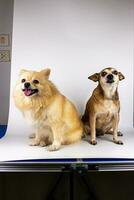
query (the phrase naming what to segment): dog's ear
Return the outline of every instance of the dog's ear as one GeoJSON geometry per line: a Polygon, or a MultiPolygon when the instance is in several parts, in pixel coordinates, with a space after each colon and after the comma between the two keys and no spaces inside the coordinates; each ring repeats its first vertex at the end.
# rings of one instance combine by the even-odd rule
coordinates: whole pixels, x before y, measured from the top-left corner
{"type": "Polygon", "coordinates": [[[49,79],[50,74],[51,70],[48,68],[44,69],[39,72],[41,73],[46,77],[44,78],[49,79]]]}
{"type": "Polygon", "coordinates": [[[119,75],[119,79],[120,81],[126,78],[125,77],[120,71],[118,74],[119,75]]]}
{"type": "Polygon", "coordinates": [[[99,81],[99,78],[100,74],[98,73],[96,73],[92,75],[87,78],[95,82],[99,81]]]}

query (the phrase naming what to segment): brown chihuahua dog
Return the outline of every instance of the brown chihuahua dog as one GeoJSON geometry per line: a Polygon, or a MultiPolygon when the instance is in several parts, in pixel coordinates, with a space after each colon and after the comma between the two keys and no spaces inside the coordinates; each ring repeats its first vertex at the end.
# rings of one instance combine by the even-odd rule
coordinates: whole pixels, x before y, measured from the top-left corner
{"type": "Polygon", "coordinates": [[[122,141],[118,139],[118,135],[122,135],[118,131],[119,118],[120,106],[119,96],[117,91],[119,82],[125,78],[123,74],[115,69],[110,67],[103,69],[100,73],[96,73],[88,77],[88,79],[95,81],[93,82],[98,82],[98,85],[93,92],[92,96],[91,96],[86,105],[85,113],[84,114],[82,118],[83,123],[84,121],[85,128],[85,132],[87,132],[87,128],[86,128],[88,125],[88,131],[91,135],[91,139],[90,143],[93,145],[97,144],[96,139],[96,135],[101,135],[106,133],[109,134],[113,134],[113,139],[114,143],[119,144],[123,144],[123,142],[122,141]]]}

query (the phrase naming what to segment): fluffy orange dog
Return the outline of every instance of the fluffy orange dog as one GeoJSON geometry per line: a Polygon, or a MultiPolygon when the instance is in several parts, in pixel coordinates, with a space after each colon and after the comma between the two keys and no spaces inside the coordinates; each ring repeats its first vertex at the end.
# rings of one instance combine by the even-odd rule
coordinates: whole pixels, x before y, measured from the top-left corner
{"type": "Polygon", "coordinates": [[[118,135],[120,135],[120,133],[118,133],[119,115],[120,109],[120,104],[118,92],[118,87],[119,81],[123,80],[125,78],[123,74],[115,69],[113,68],[105,68],[107,69],[103,69],[100,73],[96,73],[88,77],[89,79],[95,81],[93,82],[98,82],[98,85],[93,92],[92,96],[91,96],[86,105],[84,116],[82,118],[83,123],[84,121],[85,127],[89,126],[88,131],[90,132],[91,136],[91,144],[95,145],[97,143],[96,140],[96,132],[99,136],[101,134],[108,133],[112,133],[113,135],[113,141],[117,144],[123,144],[123,142],[122,141],[118,139],[118,135]]]}
{"type": "Polygon", "coordinates": [[[30,145],[37,145],[44,146],[49,145],[48,150],[52,151],[57,150],[61,147],[61,144],[68,144],[76,142],[80,140],[83,132],[83,127],[75,107],[66,97],[61,94],[55,86],[49,79],[50,69],[45,69],[39,72],[26,70],[21,70],[18,82],[15,88],[14,93],[14,98],[16,106],[20,109],[24,116],[32,125],[35,133],[35,137],[30,145]]]}

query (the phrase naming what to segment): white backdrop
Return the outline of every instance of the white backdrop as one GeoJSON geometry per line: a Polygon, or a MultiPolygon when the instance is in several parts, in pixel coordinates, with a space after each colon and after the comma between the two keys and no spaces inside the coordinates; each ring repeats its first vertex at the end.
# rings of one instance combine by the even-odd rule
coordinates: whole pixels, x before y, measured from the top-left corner
{"type": "Polygon", "coordinates": [[[133,7],[133,0],[67,0],[37,0],[27,0],[19,1],[15,0],[14,5],[13,41],[12,58],[11,86],[10,109],[8,129],[6,136],[1,142],[2,147],[9,141],[12,151],[10,154],[10,159],[34,158],[67,157],[134,157],[134,150],[130,144],[134,140],[134,136],[128,137],[133,130],[133,7]],[[85,104],[96,84],[88,80],[88,76],[103,69],[108,66],[112,66],[118,69],[125,75],[126,79],[120,83],[119,89],[121,104],[121,116],[120,127],[124,134],[125,146],[119,146],[112,143],[110,136],[100,138],[96,147],[93,147],[86,142],[82,142],[62,148],[59,152],[47,152],[46,148],[32,147],[28,147],[28,126],[19,111],[15,108],[12,96],[12,91],[15,85],[20,69],[25,68],[35,70],[39,70],[48,65],[51,66],[51,74],[50,79],[54,82],[61,92],[75,103],[81,115],[84,112],[85,104]],[[16,152],[14,156],[12,152],[16,152]],[[85,146],[87,149],[83,149],[85,146]],[[133,154],[128,153],[133,152],[133,154]]]}

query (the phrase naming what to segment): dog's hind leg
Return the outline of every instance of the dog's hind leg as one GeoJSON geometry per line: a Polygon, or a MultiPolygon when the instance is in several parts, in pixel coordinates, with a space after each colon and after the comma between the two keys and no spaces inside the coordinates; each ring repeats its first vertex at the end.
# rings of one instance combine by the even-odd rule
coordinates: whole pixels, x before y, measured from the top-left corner
{"type": "Polygon", "coordinates": [[[40,144],[41,139],[39,134],[38,133],[35,135],[35,137],[32,141],[31,140],[29,145],[32,146],[39,146],[40,144]]]}
{"type": "MultiPolygon", "coordinates": [[[[107,131],[106,130],[105,134],[113,135],[113,129],[111,129],[107,131]]],[[[119,136],[123,136],[123,133],[120,131],[118,131],[117,134],[119,136]]]]}
{"type": "Polygon", "coordinates": [[[35,138],[35,133],[31,133],[29,136],[30,140],[31,139],[35,138]]]}
{"type": "Polygon", "coordinates": [[[64,139],[62,143],[63,144],[69,144],[77,142],[81,140],[83,131],[82,127],[79,127],[74,129],[70,131],[69,131],[65,134],[64,139]]]}
{"type": "Polygon", "coordinates": [[[123,133],[120,131],[117,132],[118,136],[123,136],[123,133]]]}

